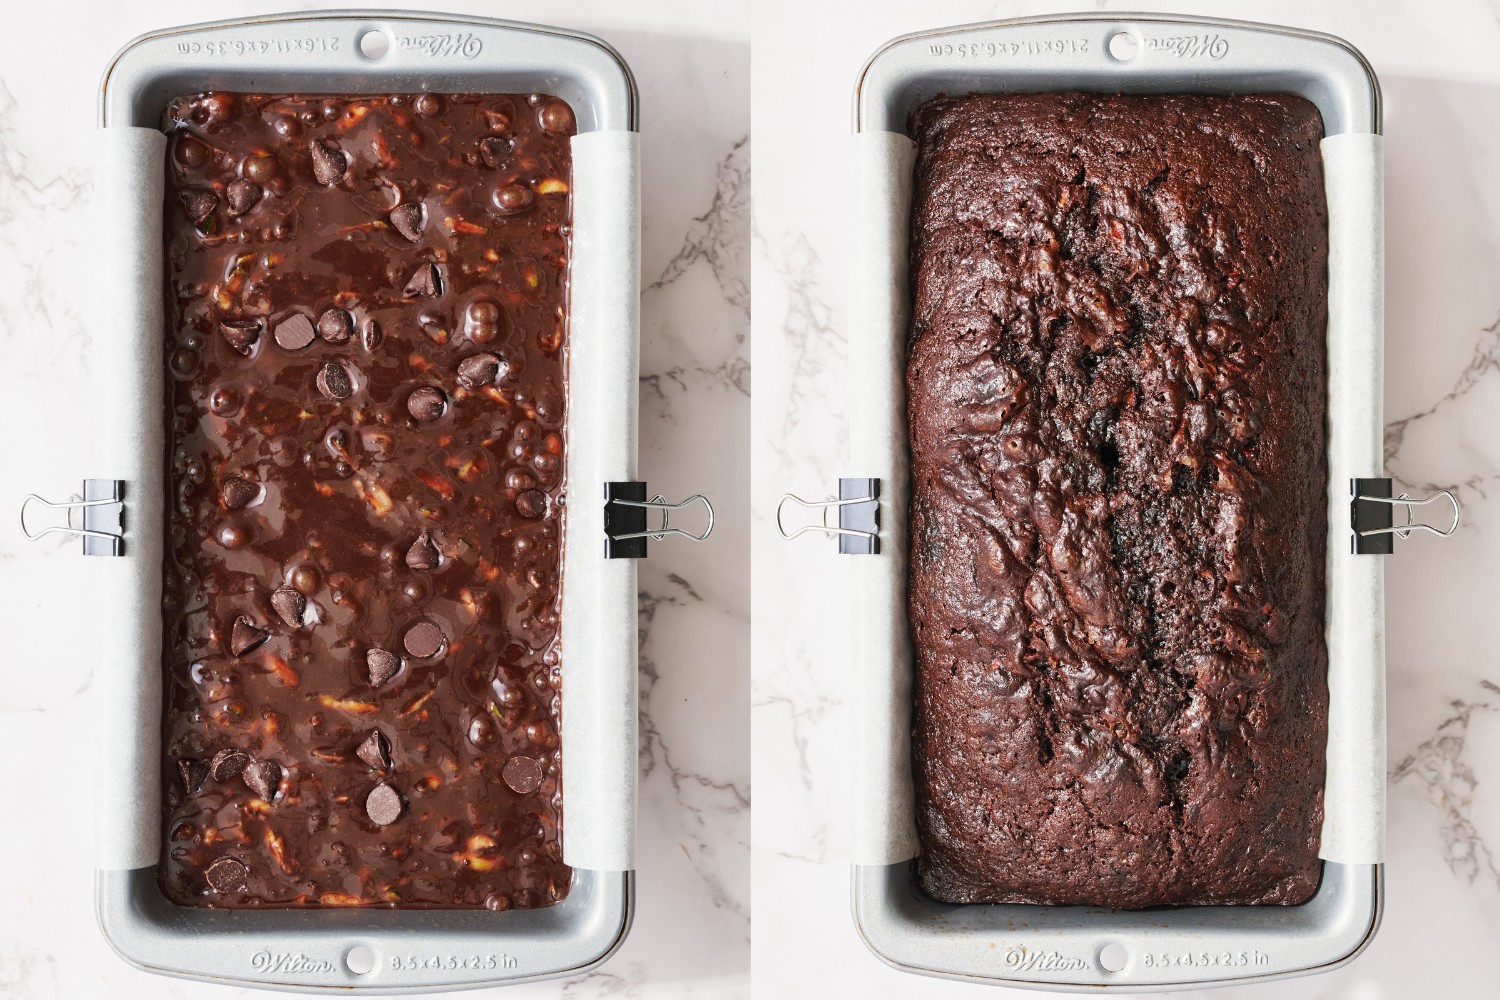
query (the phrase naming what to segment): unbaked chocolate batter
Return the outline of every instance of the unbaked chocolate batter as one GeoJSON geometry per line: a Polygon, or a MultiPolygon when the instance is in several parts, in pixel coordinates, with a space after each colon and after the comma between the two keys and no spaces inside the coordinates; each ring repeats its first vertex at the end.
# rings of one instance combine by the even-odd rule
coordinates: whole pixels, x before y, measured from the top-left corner
{"type": "Polygon", "coordinates": [[[166,836],[159,878],[169,899],[199,906],[537,907],[562,899],[570,886],[560,842],[558,617],[561,570],[565,319],[572,112],[562,100],[539,95],[399,95],[361,98],[211,93],[180,98],[169,105],[165,233],[171,489],[164,602],[166,836]]]}

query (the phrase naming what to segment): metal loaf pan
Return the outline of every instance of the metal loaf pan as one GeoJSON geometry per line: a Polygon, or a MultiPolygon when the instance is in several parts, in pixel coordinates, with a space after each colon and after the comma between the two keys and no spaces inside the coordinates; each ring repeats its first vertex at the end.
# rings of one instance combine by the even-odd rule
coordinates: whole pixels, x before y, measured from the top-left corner
{"type": "MultiPolygon", "coordinates": [[[[405,994],[516,983],[578,974],[600,964],[616,950],[630,927],[634,904],[634,872],[575,869],[571,891],[564,901],[550,908],[499,912],[480,910],[220,910],[179,907],[162,896],[154,866],[96,872],[96,910],[101,929],[114,950],[137,968],[172,976],[233,985],[328,993],[405,994]],[[373,968],[355,973],[349,955],[357,947],[373,952],[373,968]]],[[[256,17],[169,29],[140,36],[119,52],[104,73],[100,96],[100,125],[157,128],[166,102],[178,94],[211,89],[357,94],[425,90],[439,92],[546,92],[566,99],[574,109],[580,132],[637,130],[637,96],[630,70],[606,43],[582,33],[484,18],[392,11],[338,11],[256,17]],[[383,33],[389,49],[379,56],[363,54],[361,42],[370,31],[383,33]]],[[[634,371],[618,395],[634,412],[634,371]]],[[[622,320],[617,336],[628,337],[632,361],[637,330],[622,320]]],[[[620,725],[634,738],[634,708],[620,725]]],[[[573,274],[573,283],[589,281],[587,274],[573,274]]]]}
{"type": "MultiPolygon", "coordinates": [[[[854,865],[852,884],[853,917],[864,941],[883,961],[900,970],[965,981],[1053,990],[1106,987],[1124,992],[1189,988],[1281,978],[1333,968],[1354,958],[1374,936],[1383,908],[1383,865],[1326,863],[1316,897],[1302,906],[1160,908],[1143,911],[1016,905],[954,905],[935,902],[917,887],[912,860],[894,865],[854,865]]],[[[1196,17],[1101,13],[1030,18],[971,25],[901,36],[879,49],[865,65],[855,89],[855,132],[905,132],[909,111],[939,93],[1055,91],[1240,93],[1273,90],[1299,93],[1319,106],[1327,135],[1381,132],[1378,81],[1360,53],[1339,38],[1292,29],[1196,17]]],[[[1371,410],[1330,412],[1331,426],[1379,440],[1379,399],[1371,410]]],[[[1358,330],[1378,372],[1381,330],[1358,330]]],[[[1343,544],[1338,522],[1329,521],[1329,546],[1343,544]]],[[[905,509],[889,509],[886,515],[904,524],[905,509]]],[[[1382,621],[1364,624],[1379,637],[1382,621]]],[[[881,405],[905,406],[900,398],[881,405]]]]}

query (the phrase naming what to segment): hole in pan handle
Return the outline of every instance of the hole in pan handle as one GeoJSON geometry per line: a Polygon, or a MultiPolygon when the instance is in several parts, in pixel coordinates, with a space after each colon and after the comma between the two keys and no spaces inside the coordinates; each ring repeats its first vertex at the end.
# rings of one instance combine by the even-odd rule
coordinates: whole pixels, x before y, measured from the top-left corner
{"type": "Polygon", "coordinates": [[[1097,960],[1099,965],[1106,973],[1113,974],[1124,971],[1129,962],[1130,954],[1128,950],[1124,945],[1117,942],[1110,942],[1102,946],[1097,953],[1097,960]]]}
{"type": "Polygon", "coordinates": [[[1107,41],[1107,51],[1112,58],[1119,62],[1128,62],[1136,58],[1141,48],[1140,38],[1130,30],[1120,30],[1111,35],[1107,41]]]}
{"type": "Polygon", "coordinates": [[[390,39],[382,30],[376,28],[363,31],[357,39],[357,46],[361,55],[368,59],[377,60],[386,56],[390,50],[390,39]]]}
{"type": "Polygon", "coordinates": [[[61,502],[48,500],[36,494],[28,494],[23,500],[19,513],[22,534],[29,540],[35,541],[51,533],[65,533],[80,537],[83,542],[83,555],[123,555],[123,480],[88,479],[84,481],[81,493],[61,502]],[[27,508],[34,503],[51,509],[66,511],[63,523],[50,525],[34,530],[28,525],[27,508]],[[73,513],[76,509],[82,513],[82,525],[74,524],[73,513]]]}
{"type": "Polygon", "coordinates": [[[779,533],[787,541],[810,531],[822,532],[826,538],[839,538],[840,554],[879,554],[879,479],[841,478],[839,482],[839,497],[821,501],[810,501],[791,493],[782,495],[776,509],[776,526],[779,533]],[[804,512],[816,512],[818,518],[791,528],[787,523],[788,505],[797,505],[804,512]]]}
{"type": "Polygon", "coordinates": [[[359,976],[369,975],[376,968],[376,956],[373,949],[365,945],[356,945],[345,953],[344,960],[346,968],[353,974],[359,976]]]}

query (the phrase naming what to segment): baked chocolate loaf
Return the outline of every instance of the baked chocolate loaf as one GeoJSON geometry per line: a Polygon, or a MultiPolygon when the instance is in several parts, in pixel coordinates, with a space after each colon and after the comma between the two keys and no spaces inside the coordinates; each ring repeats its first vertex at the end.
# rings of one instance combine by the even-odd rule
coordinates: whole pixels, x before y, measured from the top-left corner
{"type": "Polygon", "coordinates": [[[1327,716],[1324,604],[1327,227],[1317,108],[1299,96],[1121,96],[1051,93],[936,98],[915,111],[910,130],[918,145],[911,254],[915,290],[907,385],[912,476],[909,606],[917,669],[914,751],[923,889],[938,900],[1144,907],[1160,905],[1302,903],[1317,890],[1327,716]]]}
{"type": "Polygon", "coordinates": [[[163,615],[165,832],[159,883],[175,903],[220,907],[339,906],[513,908],[547,906],[566,896],[571,878],[561,852],[559,602],[561,573],[565,322],[572,110],[545,95],[386,95],[358,97],[205,93],[170,103],[165,238],[171,456],[163,615]]]}

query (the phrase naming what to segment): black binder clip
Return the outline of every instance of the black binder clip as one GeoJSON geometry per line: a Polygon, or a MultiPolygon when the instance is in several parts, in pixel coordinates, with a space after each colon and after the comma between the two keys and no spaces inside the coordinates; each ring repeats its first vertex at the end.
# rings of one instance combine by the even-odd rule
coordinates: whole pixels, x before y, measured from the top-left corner
{"type": "Polygon", "coordinates": [[[1394,539],[1407,539],[1413,531],[1424,531],[1443,537],[1451,536],[1460,525],[1461,507],[1452,491],[1444,489],[1424,499],[1413,500],[1405,493],[1392,497],[1392,480],[1388,478],[1359,478],[1351,481],[1351,503],[1352,551],[1357,554],[1391,554],[1394,549],[1394,539]],[[1446,529],[1416,520],[1415,508],[1430,504],[1445,499],[1452,507],[1452,522],[1446,529]],[[1404,523],[1395,523],[1395,510],[1398,506],[1405,509],[1404,523]]]}
{"type": "Polygon", "coordinates": [[[777,528],[782,537],[789,540],[809,531],[820,531],[828,537],[838,536],[840,554],[879,554],[879,478],[840,478],[838,498],[821,501],[809,501],[790,493],[782,496],[776,511],[777,528]],[[795,504],[806,510],[818,510],[818,520],[789,529],[783,518],[788,504],[795,504]]]}
{"type": "Polygon", "coordinates": [[[62,502],[50,501],[35,494],[29,494],[24,498],[20,511],[21,529],[24,536],[33,541],[56,531],[81,537],[83,555],[123,556],[124,512],[124,482],[119,480],[89,479],[83,482],[82,493],[62,502]],[[27,523],[27,507],[34,503],[55,510],[65,510],[64,523],[50,525],[34,531],[27,523]]]}
{"type": "Polygon", "coordinates": [[[647,501],[647,488],[644,482],[625,481],[605,483],[605,558],[645,558],[648,554],[648,542],[671,536],[684,537],[696,542],[706,541],[714,528],[714,510],[707,498],[701,495],[694,495],[681,502],[669,503],[660,494],[647,501]],[[707,523],[700,534],[670,524],[670,513],[700,503],[707,512],[707,523]],[[648,525],[650,511],[660,511],[660,524],[653,528],[648,525]]]}

